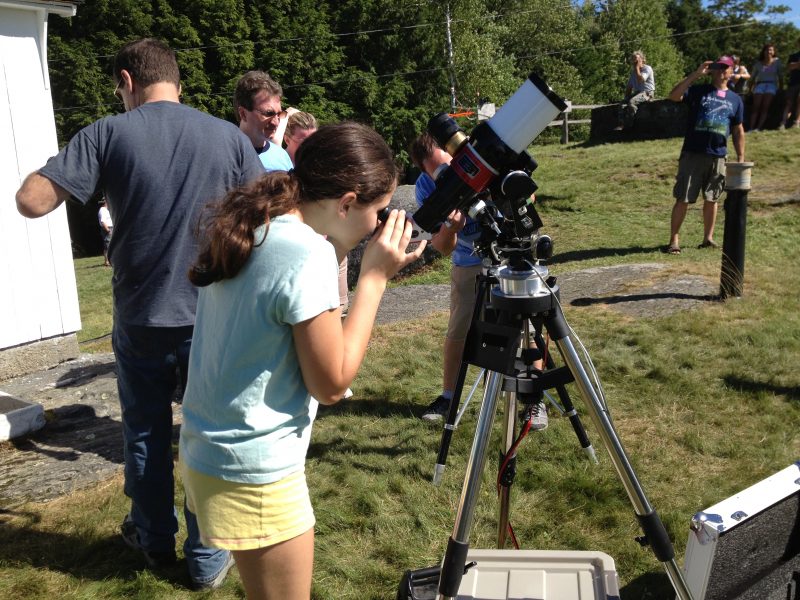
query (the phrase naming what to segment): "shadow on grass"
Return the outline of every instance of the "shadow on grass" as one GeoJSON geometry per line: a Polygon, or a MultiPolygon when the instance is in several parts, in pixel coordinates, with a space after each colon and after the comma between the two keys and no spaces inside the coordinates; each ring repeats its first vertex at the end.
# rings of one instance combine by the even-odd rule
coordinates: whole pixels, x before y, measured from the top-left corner
{"type": "MultiPolygon", "coordinates": [[[[79,579],[103,582],[117,581],[115,585],[127,588],[132,592],[136,592],[138,573],[145,569],[144,559],[132,550],[128,549],[119,536],[102,537],[40,530],[34,525],[40,521],[39,515],[11,510],[0,509],[0,564],[6,570],[18,570],[20,582],[10,585],[20,592],[28,588],[33,592],[37,587],[36,581],[27,582],[22,574],[32,568],[41,571],[56,571],[79,579]]],[[[185,561],[181,560],[173,566],[152,571],[155,578],[180,588],[189,588],[189,579],[185,561]]]]}
{"type": "Polygon", "coordinates": [[[649,254],[661,250],[661,246],[632,246],[625,248],[599,248],[571,251],[558,254],[548,261],[548,265],[561,264],[569,262],[580,261],[613,256],[624,256],[642,254],[649,254]]]}
{"type": "Polygon", "coordinates": [[[312,442],[307,453],[307,458],[323,458],[332,464],[338,461],[346,462],[347,466],[352,466],[378,473],[385,473],[385,468],[360,462],[355,462],[352,457],[362,455],[378,455],[394,459],[404,456],[413,455],[416,451],[415,441],[416,437],[410,434],[407,438],[396,443],[392,446],[385,446],[380,439],[374,444],[366,443],[362,440],[350,441],[342,437],[326,442],[312,442]]]}
{"type": "Polygon", "coordinates": [[[381,417],[390,418],[400,416],[404,418],[413,417],[420,417],[428,405],[411,402],[395,402],[380,398],[371,397],[362,399],[348,399],[331,406],[320,406],[316,419],[323,419],[327,417],[344,415],[381,417]]]}
{"type": "Polygon", "coordinates": [[[577,298],[569,303],[573,306],[588,306],[596,304],[615,304],[627,302],[674,299],[681,300],[691,300],[715,302],[719,300],[719,297],[715,295],[696,295],[674,292],[668,292],[664,293],[637,294],[603,297],[605,298],[591,298],[589,297],[577,298]]]}
{"type": "Polygon", "coordinates": [[[636,578],[630,582],[620,590],[620,594],[621,600],[671,600],[675,598],[675,592],[672,587],[668,577],[664,572],[648,572],[636,578]]]}
{"type": "Polygon", "coordinates": [[[733,375],[728,375],[723,378],[726,385],[739,391],[754,393],[761,392],[766,392],[771,394],[784,395],[790,399],[796,401],[800,401],[800,387],[783,386],[746,379],[733,375]]]}

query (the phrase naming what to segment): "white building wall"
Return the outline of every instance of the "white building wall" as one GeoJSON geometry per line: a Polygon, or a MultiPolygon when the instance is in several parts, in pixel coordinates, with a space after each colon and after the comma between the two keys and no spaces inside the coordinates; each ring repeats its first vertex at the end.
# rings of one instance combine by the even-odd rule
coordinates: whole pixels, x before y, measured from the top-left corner
{"type": "Polygon", "coordinates": [[[77,292],[65,206],[60,207],[48,216],[33,220],[22,217],[16,210],[15,193],[27,175],[45,164],[58,150],[46,58],[47,12],[65,15],[74,14],[75,6],[64,2],[0,2],[0,349],[76,332],[81,327],[77,292]]]}

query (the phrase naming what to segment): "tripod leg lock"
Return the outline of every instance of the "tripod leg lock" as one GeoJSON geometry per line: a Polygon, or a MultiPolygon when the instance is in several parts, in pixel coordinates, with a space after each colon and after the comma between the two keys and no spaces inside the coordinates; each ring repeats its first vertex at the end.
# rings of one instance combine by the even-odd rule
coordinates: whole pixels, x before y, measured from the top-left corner
{"type": "Polygon", "coordinates": [[[456,598],[460,584],[464,574],[466,565],[466,559],[469,547],[468,542],[459,542],[451,537],[448,542],[448,545],[444,559],[439,584],[439,593],[445,597],[456,598]]]}
{"type": "Polygon", "coordinates": [[[663,563],[674,559],[674,549],[668,534],[656,511],[652,510],[651,512],[644,515],[637,514],[637,518],[645,535],[641,538],[636,538],[639,543],[643,545],[649,545],[658,560],[663,563]]]}

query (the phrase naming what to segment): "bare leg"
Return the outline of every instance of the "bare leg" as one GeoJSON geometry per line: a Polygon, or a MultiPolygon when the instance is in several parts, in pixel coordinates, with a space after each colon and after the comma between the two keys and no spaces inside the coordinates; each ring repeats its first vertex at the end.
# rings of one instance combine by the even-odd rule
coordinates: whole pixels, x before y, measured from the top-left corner
{"type": "Polygon", "coordinates": [[[760,116],[762,104],[763,104],[764,94],[754,94],[751,108],[750,123],[750,130],[753,130],[758,125],[756,125],[760,116]]]}
{"type": "Polygon", "coordinates": [[[787,124],[789,115],[791,111],[792,107],[792,100],[787,94],[784,110],[781,119],[780,125],[784,128],[787,124]]]}
{"type": "Polygon", "coordinates": [[[713,241],[713,236],[717,213],[717,202],[704,201],[703,208],[704,234],[704,241],[713,241]]]}
{"type": "Polygon", "coordinates": [[[762,129],[768,115],[769,109],[773,100],[774,96],[767,94],[764,97],[762,104],[759,121],[757,127],[760,129],[762,129]]]}
{"type": "Polygon", "coordinates": [[[234,551],[233,554],[248,600],[306,600],[310,598],[313,564],[314,532],[312,528],[299,536],[273,546],[245,551],[234,551]]]}
{"type": "Polygon", "coordinates": [[[679,232],[688,210],[688,202],[676,201],[672,209],[671,222],[671,232],[669,245],[672,247],[679,247],[679,232]]]}
{"type": "Polygon", "coordinates": [[[464,348],[465,340],[454,340],[446,337],[444,344],[443,354],[444,358],[443,371],[443,392],[453,392],[454,390],[464,348]]]}
{"type": "Polygon", "coordinates": [[[794,112],[793,116],[795,125],[800,125],[800,94],[798,94],[795,101],[794,112]]]}

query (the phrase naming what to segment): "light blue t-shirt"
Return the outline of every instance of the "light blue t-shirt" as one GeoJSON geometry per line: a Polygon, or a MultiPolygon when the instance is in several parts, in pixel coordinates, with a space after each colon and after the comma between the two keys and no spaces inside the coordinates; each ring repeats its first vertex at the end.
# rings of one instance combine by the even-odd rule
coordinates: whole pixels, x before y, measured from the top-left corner
{"type": "MultiPolygon", "coordinates": [[[[189,368],[187,388],[183,399],[183,421],[180,440],[180,458],[192,469],[224,480],[258,484],[271,483],[303,469],[312,426],[318,405],[305,387],[293,340],[292,326],[339,306],[338,265],[333,246],[295,216],[283,215],[272,220],[265,241],[255,247],[245,266],[235,278],[214,283],[200,290],[189,368]]],[[[255,231],[256,244],[264,238],[264,226],[255,231]]]]}
{"type": "Polygon", "coordinates": [[[287,152],[280,146],[268,140],[268,147],[258,155],[266,171],[288,171],[294,167],[287,152]]]}
{"type": "MultiPolygon", "coordinates": [[[[480,224],[468,216],[464,227],[457,235],[457,241],[456,246],[451,255],[453,265],[461,267],[467,267],[479,265],[482,263],[481,257],[474,253],[474,241],[479,239],[481,234],[480,224]]],[[[415,185],[415,196],[418,207],[422,205],[425,201],[435,189],[435,183],[433,179],[425,173],[421,173],[417,179],[415,185]]]]}

